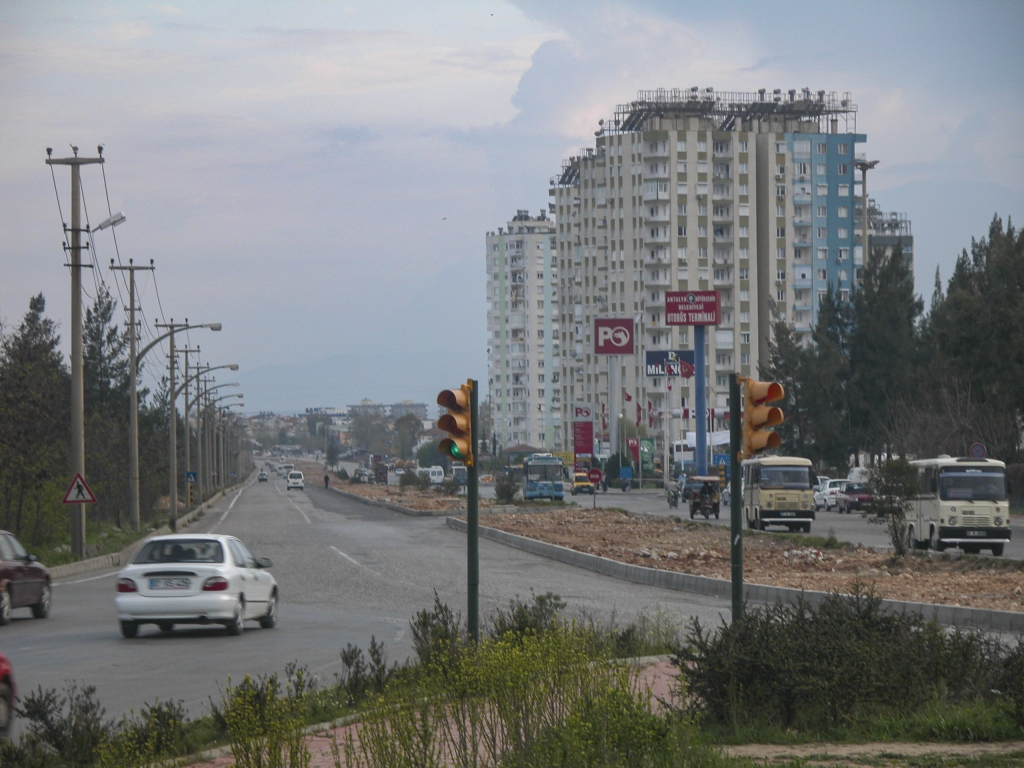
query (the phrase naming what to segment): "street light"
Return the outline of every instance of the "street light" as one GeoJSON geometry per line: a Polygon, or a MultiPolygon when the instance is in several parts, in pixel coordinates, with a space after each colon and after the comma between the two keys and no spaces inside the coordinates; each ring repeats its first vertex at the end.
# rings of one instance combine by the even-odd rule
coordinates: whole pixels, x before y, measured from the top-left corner
{"type": "MultiPolygon", "coordinates": [[[[175,351],[175,334],[180,331],[203,328],[218,332],[223,328],[220,322],[201,324],[189,324],[188,319],[183,323],[174,323],[172,318],[170,322],[165,324],[155,323],[155,327],[168,329],[166,333],[156,339],[142,351],[140,358],[164,338],[169,339],[169,384],[168,388],[169,400],[169,443],[170,465],[170,525],[173,531],[176,527],[177,513],[177,442],[175,370],[176,366],[175,351]]],[[[137,371],[138,359],[133,364],[133,372],[137,371]]]]}
{"type": "MultiPolygon", "coordinates": [[[[175,393],[175,399],[188,387],[190,382],[196,381],[194,405],[196,405],[196,461],[197,469],[196,473],[198,497],[201,503],[204,497],[203,461],[202,408],[201,404],[202,394],[200,389],[201,379],[203,375],[215,370],[226,369],[236,371],[240,368],[237,363],[214,366],[195,366],[193,374],[189,376],[187,367],[185,380],[175,393]]],[[[185,421],[186,425],[186,473],[191,471],[190,453],[189,449],[190,439],[190,431],[188,423],[189,415],[188,401],[186,397],[185,421]]]]}

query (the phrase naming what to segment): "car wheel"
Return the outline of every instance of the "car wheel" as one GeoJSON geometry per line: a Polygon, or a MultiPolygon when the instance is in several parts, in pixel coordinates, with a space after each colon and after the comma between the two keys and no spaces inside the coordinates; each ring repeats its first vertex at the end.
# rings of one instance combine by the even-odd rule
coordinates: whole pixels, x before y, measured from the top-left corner
{"type": "Polygon", "coordinates": [[[244,603],[240,599],[235,608],[231,622],[226,625],[227,633],[233,636],[239,636],[244,630],[244,603]]]}
{"type": "Polygon", "coordinates": [[[34,618],[40,619],[44,619],[48,617],[51,606],[52,596],[51,585],[48,583],[43,586],[42,594],[39,602],[31,607],[34,618]]]}
{"type": "Polygon", "coordinates": [[[5,588],[0,594],[0,626],[8,624],[11,620],[12,602],[10,592],[8,588],[5,588]]]}
{"type": "Polygon", "coordinates": [[[120,621],[120,628],[122,636],[126,638],[133,638],[137,636],[138,632],[138,624],[133,621],[120,621]]]}
{"type": "Polygon", "coordinates": [[[945,550],[945,546],[939,538],[937,530],[933,528],[930,537],[930,547],[933,551],[942,552],[945,550]]]}
{"type": "Polygon", "coordinates": [[[161,632],[168,633],[172,632],[174,628],[174,624],[171,622],[162,622],[158,624],[158,626],[161,632]]]}
{"type": "Polygon", "coordinates": [[[996,545],[992,545],[991,550],[993,556],[1000,557],[1003,555],[1004,547],[1003,543],[996,545]]]}
{"type": "Polygon", "coordinates": [[[803,523],[803,528],[804,532],[809,534],[811,531],[811,523],[805,523],[804,525],[803,523]]]}
{"type": "Polygon", "coordinates": [[[14,710],[13,692],[7,683],[0,683],[0,738],[7,738],[9,734],[13,720],[14,710]]]}
{"type": "Polygon", "coordinates": [[[275,627],[277,622],[277,595],[276,592],[271,595],[269,600],[266,614],[260,620],[260,626],[264,629],[271,629],[275,627]]]}
{"type": "Polygon", "coordinates": [[[757,521],[758,530],[763,531],[761,532],[766,531],[767,527],[766,523],[763,520],[759,519],[757,521]]]}

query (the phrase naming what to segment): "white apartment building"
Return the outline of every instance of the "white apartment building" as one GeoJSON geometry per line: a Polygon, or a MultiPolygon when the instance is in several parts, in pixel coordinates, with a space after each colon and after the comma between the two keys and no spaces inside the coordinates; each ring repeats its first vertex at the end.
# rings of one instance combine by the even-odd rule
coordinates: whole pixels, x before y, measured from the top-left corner
{"type": "Polygon", "coordinates": [[[558,275],[554,222],[542,210],[535,219],[525,210],[519,210],[506,227],[486,234],[488,365],[488,379],[494,431],[499,450],[523,443],[549,450],[562,450],[565,432],[561,417],[562,406],[558,275]]]}
{"type": "MultiPolygon", "coordinates": [[[[832,281],[849,291],[851,278],[854,143],[866,140],[856,133],[856,108],[847,94],[804,91],[732,93],[695,89],[642,91],[636,101],[618,107],[612,120],[601,121],[595,145],[564,161],[549,190],[556,214],[559,318],[563,329],[560,391],[562,403],[588,402],[611,419],[614,402],[626,423],[636,421],[636,403],[640,403],[642,428],[661,442],[672,409],[693,407],[694,379],[676,381],[670,397],[665,379],[643,375],[646,350],[692,350],[692,329],[666,326],[664,319],[666,290],[721,290],[722,323],[706,333],[707,405],[715,411],[714,429],[727,429],[728,374],[756,375],[767,354],[773,310],[809,336],[815,307],[813,291],[832,281]],[[636,320],[637,355],[619,358],[618,382],[635,400],[623,406],[621,393],[609,398],[609,359],[593,355],[592,329],[594,317],[632,317],[636,320]],[[812,247],[823,271],[813,273],[812,247]]],[[[568,409],[561,410],[561,435],[571,436],[568,409]]],[[[675,420],[675,431],[694,430],[694,419],[675,420]]],[[[609,433],[599,418],[597,433],[609,433]]]]}

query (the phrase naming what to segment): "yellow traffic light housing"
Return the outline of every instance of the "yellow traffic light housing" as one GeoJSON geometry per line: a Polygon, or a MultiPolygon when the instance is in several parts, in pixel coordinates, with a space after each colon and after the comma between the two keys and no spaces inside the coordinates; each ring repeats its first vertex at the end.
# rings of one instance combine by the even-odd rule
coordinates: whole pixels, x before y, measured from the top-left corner
{"type": "Polygon", "coordinates": [[[741,458],[749,458],[758,452],[779,447],[782,439],[776,432],[766,429],[784,422],[784,412],[778,407],[764,405],[768,403],[778,401],[784,398],[784,388],[778,382],[760,382],[747,377],[738,377],[744,389],[744,408],[742,430],[742,443],[741,458]]]}
{"type": "Polygon", "coordinates": [[[474,460],[473,454],[472,399],[472,381],[455,389],[444,390],[437,396],[437,404],[447,408],[448,412],[439,419],[438,428],[449,433],[450,437],[443,439],[439,445],[439,450],[441,454],[455,460],[461,461],[468,467],[473,466],[474,460]]]}

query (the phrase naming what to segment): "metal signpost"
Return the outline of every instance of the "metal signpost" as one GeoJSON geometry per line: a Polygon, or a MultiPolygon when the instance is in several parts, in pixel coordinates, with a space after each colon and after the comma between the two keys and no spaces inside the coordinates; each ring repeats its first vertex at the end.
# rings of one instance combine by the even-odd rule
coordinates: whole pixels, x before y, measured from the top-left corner
{"type": "Polygon", "coordinates": [[[619,407],[618,401],[619,391],[617,383],[620,365],[619,355],[634,355],[635,324],[633,318],[594,318],[594,355],[608,355],[609,365],[609,407],[611,419],[609,442],[613,453],[619,451],[619,437],[618,433],[619,407]]]}
{"type": "Polygon", "coordinates": [[[601,470],[595,467],[590,469],[588,473],[588,479],[592,486],[593,508],[596,509],[596,497],[597,489],[601,483],[603,475],[601,470]]]}
{"type": "Polygon", "coordinates": [[[707,431],[706,420],[700,416],[706,412],[706,366],[705,325],[717,326],[720,321],[720,291],[667,291],[665,295],[666,308],[665,323],[669,326],[694,326],[695,403],[697,416],[696,425],[696,444],[695,451],[696,471],[698,475],[707,475],[707,431]]]}

